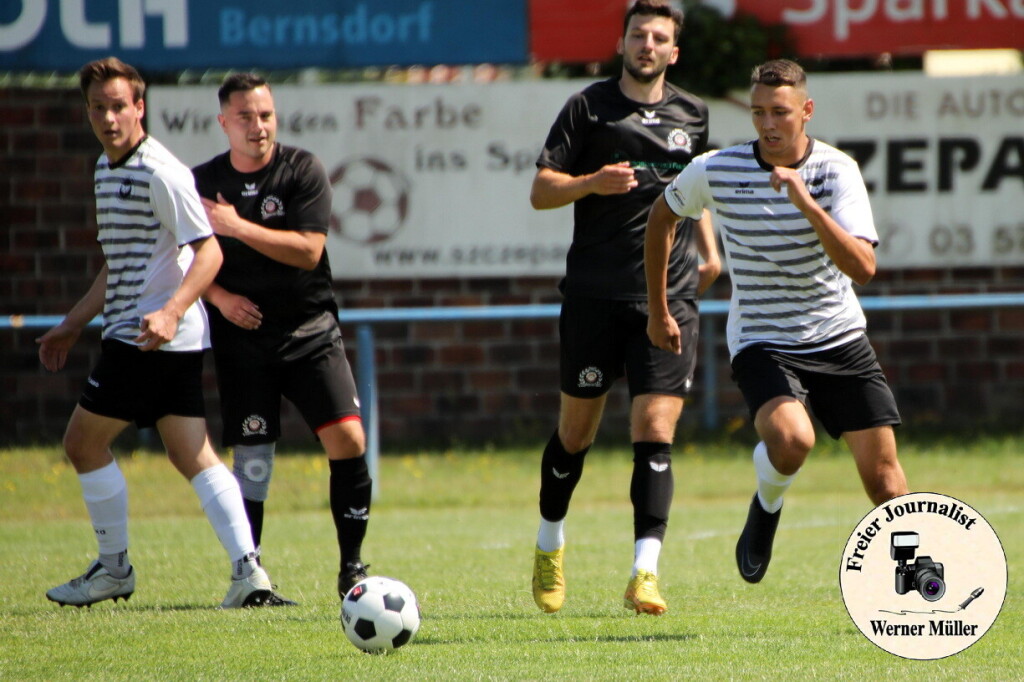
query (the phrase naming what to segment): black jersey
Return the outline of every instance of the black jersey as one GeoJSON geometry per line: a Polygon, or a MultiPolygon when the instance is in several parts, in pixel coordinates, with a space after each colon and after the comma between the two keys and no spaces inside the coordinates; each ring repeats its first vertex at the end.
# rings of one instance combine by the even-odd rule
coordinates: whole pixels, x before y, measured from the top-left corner
{"type": "MultiPolygon", "coordinates": [[[[218,192],[234,206],[241,218],[270,229],[327,233],[330,219],[332,192],[324,167],[314,155],[302,149],[276,144],[271,163],[254,173],[243,173],[234,169],[226,152],[193,169],[197,189],[201,197],[216,200],[218,192]]],[[[329,311],[337,316],[337,307],[331,287],[332,277],[326,248],[315,270],[309,271],[273,260],[237,239],[217,235],[225,258],[215,281],[229,292],[246,296],[258,306],[264,318],[258,332],[269,335],[278,335],[290,332],[311,319],[329,311]]],[[[210,312],[216,328],[221,317],[215,309],[210,312]]]]}
{"type": "MultiPolygon", "coordinates": [[[[639,185],[626,195],[589,195],[575,202],[573,240],[568,253],[566,275],[561,285],[563,293],[604,299],[647,300],[643,258],[645,229],[649,209],[667,185],[696,155],[704,152],[708,141],[707,108],[702,100],[666,82],[662,101],[648,105],[628,99],[620,90],[617,77],[591,85],[568,100],[551,129],[536,165],[574,176],[593,173],[605,165],[629,161],[639,185]]],[[[697,298],[698,264],[692,225],[684,220],[677,233],[668,264],[668,299],[697,298]]]]}

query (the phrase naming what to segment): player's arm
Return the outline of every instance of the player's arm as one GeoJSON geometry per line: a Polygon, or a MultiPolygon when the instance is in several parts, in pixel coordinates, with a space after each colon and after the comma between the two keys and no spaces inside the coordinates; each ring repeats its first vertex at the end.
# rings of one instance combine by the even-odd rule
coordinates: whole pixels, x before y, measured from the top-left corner
{"type": "Polygon", "coordinates": [[[681,353],[681,337],[677,322],[670,313],[667,298],[667,277],[669,256],[674,239],[677,226],[680,218],[670,209],[663,195],[657,198],[649,213],[646,228],[644,250],[644,265],[647,284],[649,314],[647,331],[652,344],[657,347],[677,354],[681,353]]]}
{"type": "Polygon", "coordinates": [[[108,268],[104,265],[94,280],[86,294],[76,303],[61,322],[36,339],[39,346],[38,354],[41,362],[46,369],[52,372],[58,371],[65,366],[68,353],[78,339],[82,331],[90,321],[102,312],[105,296],[108,268]]]}
{"type": "Polygon", "coordinates": [[[590,194],[609,195],[627,193],[639,184],[628,161],[604,166],[594,173],[575,176],[546,167],[539,168],[532,185],[530,196],[531,205],[537,210],[558,208],[569,204],[590,194]]]}
{"type": "Polygon", "coordinates": [[[134,340],[142,351],[155,350],[175,337],[178,325],[188,308],[194,304],[213,281],[223,261],[222,253],[216,238],[205,237],[187,244],[194,252],[192,262],[178,288],[160,309],[144,316],[140,325],[141,333],[134,340]]]}
{"type": "Polygon", "coordinates": [[[775,191],[781,191],[784,185],[792,205],[800,210],[814,228],[826,253],[839,269],[859,285],[864,285],[872,279],[876,271],[876,260],[873,244],[846,231],[819,205],[811,195],[798,172],[793,169],[782,167],[775,167],[770,177],[770,182],[775,191]]]}
{"type": "Polygon", "coordinates": [[[238,215],[237,210],[218,193],[216,202],[203,197],[202,202],[211,226],[216,234],[237,239],[269,258],[288,265],[306,270],[314,270],[320,261],[326,242],[326,233],[311,231],[279,230],[267,228],[247,220],[238,215]]]}
{"type": "Polygon", "coordinates": [[[718,277],[721,272],[721,262],[714,235],[712,219],[709,211],[705,210],[700,219],[695,221],[696,239],[696,248],[703,261],[698,268],[699,277],[698,286],[698,295],[702,295],[718,277]]]}
{"type": "Polygon", "coordinates": [[[237,326],[246,329],[257,329],[261,324],[263,316],[258,306],[245,296],[231,292],[215,282],[207,288],[203,296],[204,300],[217,308],[223,317],[237,326]]]}

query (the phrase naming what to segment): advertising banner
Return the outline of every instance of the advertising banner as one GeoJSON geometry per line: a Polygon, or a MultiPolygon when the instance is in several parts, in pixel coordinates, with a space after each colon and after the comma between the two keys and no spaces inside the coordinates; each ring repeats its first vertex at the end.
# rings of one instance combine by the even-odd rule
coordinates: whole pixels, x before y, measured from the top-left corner
{"type": "Polygon", "coordinates": [[[527,60],[526,0],[484,0],[468,3],[457,0],[390,0],[385,3],[366,0],[291,0],[285,3],[263,0],[128,0],[101,2],[82,0],[17,0],[0,3],[0,70],[43,70],[74,71],[87,61],[113,54],[143,70],[171,71],[185,69],[248,68],[281,69],[315,67],[342,68],[374,65],[453,64],[488,62],[523,63],[527,60]]]}
{"type": "MultiPolygon", "coordinates": [[[[528,203],[535,162],[550,126],[568,96],[591,81],[536,81],[481,84],[399,86],[395,85],[279,86],[274,89],[279,116],[279,141],[316,151],[334,183],[334,208],[328,247],[335,275],[338,279],[403,277],[544,276],[561,275],[572,231],[571,207],[536,212],[528,203]]],[[[808,129],[816,137],[846,150],[861,163],[881,240],[878,252],[881,267],[940,267],[1024,263],[1024,81],[1011,77],[935,79],[915,74],[811,75],[811,91],[818,107],[808,129]]],[[[226,139],[217,122],[216,87],[150,87],[147,114],[149,131],[192,166],[226,149],[226,139]]],[[[720,147],[753,138],[744,91],[731,100],[710,100],[711,142],[720,147]]]]}

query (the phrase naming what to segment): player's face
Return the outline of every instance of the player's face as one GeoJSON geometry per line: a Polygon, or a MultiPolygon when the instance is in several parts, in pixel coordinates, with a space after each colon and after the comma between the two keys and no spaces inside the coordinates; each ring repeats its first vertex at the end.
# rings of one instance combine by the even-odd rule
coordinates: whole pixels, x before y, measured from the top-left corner
{"type": "Polygon", "coordinates": [[[228,135],[232,163],[241,167],[237,170],[247,171],[257,170],[267,164],[271,159],[276,138],[277,122],[272,94],[267,87],[262,86],[246,91],[238,91],[231,93],[218,118],[223,130],[228,135]]]}
{"type": "Polygon", "coordinates": [[[790,165],[800,160],[806,151],[808,141],[805,131],[806,124],[813,115],[813,100],[809,99],[803,89],[790,86],[775,86],[756,84],[751,89],[751,110],[753,123],[758,135],[758,147],[764,161],[773,165],[780,166],[790,165]]]}
{"type": "Polygon", "coordinates": [[[145,135],[142,123],[144,112],[144,100],[135,101],[132,87],[127,79],[118,77],[101,82],[92,82],[86,90],[87,112],[92,129],[111,161],[118,161],[134,147],[145,135]]]}
{"type": "Polygon", "coordinates": [[[671,18],[653,15],[634,15],[630,19],[625,36],[619,40],[618,51],[623,57],[623,64],[625,72],[639,83],[650,83],[663,75],[668,65],[675,63],[678,57],[678,48],[675,44],[674,37],[675,25],[671,18]]]}

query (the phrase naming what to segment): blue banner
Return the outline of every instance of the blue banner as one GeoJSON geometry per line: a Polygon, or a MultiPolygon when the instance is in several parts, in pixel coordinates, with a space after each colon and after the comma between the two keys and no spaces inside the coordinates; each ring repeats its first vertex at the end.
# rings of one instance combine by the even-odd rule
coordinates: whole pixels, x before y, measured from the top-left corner
{"type": "Polygon", "coordinates": [[[311,67],[340,68],[388,65],[494,63],[525,63],[528,57],[527,0],[287,0],[15,0],[0,2],[0,71],[73,71],[88,61],[113,54],[141,69],[163,71],[216,68],[282,69],[311,67]]]}

